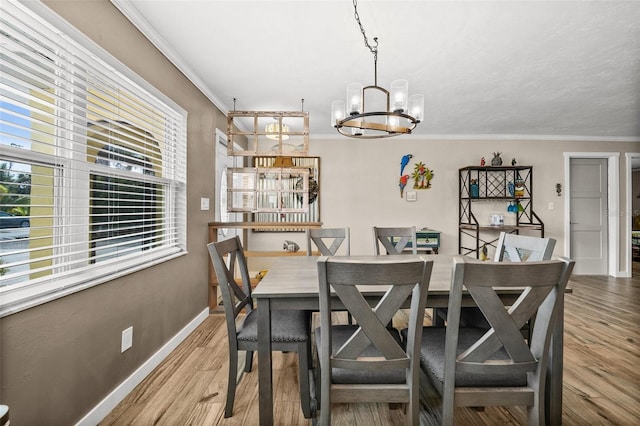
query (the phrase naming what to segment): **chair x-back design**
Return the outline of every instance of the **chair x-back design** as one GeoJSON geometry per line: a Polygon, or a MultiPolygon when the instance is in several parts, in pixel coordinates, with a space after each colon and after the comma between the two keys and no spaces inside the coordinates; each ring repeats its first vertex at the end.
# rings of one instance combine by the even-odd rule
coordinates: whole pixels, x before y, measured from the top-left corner
{"type": "Polygon", "coordinates": [[[314,244],[322,256],[332,256],[337,254],[339,249],[343,247],[341,251],[345,256],[350,256],[350,230],[349,226],[344,228],[308,228],[306,232],[307,246],[307,255],[311,256],[313,253],[313,246],[314,244]]]}
{"type": "Polygon", "coordinates": [[[511,262],[484,262],[459,256],[455,261],[448,307],[447,327],[423,327],[421,366],[443,398],[443,425],[454,424],[454,406],[515,405],[528,406],[529,425],[545,424],[545,384],[552,332],[558,319],[562,317],[564,291],[575,262],[565,258],[547,261],[515,263],[511,262]],[[460,315],[463,292],[463,286],[479,307],[489,325],[488,329],[460,326],[460,315]],[[496,288],[520,286],[523,290],[508,309],[497,294],[496,288]],[[531,340],[527,342],[520,330],[525,323],[535,315],[531,340]]]}
{"type": "Polygon", "coordinates": [[[553,251],[555,246],[556,240],[551,238],[541,238],[501,232],[496,248],[494,259],[495,262],[506,261],[517,262],[538,261],[551,259],[553,251]]]}
{"type": "MultiPolygon", "coordinates": [[[[556,240],[552,238],[544,238],[507,233],[501,232],[498,240],[494,257],[494,262],[525,262],[547,260],[551,259],[555,245],[556,240]]],[[[482,328],[487,328],[487,324],[477,307],[466,307],[462,309],[461,320],[462,326],[474,326],[482,328]]],[[[436,322],[440,324],[446,319],[447,311],[445,308],[437,309],[435,313],[438,317],[436,322]]],[[[530,324],[524,327],[523,332],[527,337],[530,324]]]]}
{"type": "Polygon", "coordinates": [[[375,254],[380,255],[380,244],[382,245],[386,252],[381,254],[401,254],[410,244],[411,252],[413,255],[417,254],[417,250],[416,227],[395,227],[391,228],[377,227],[373,227],[375,254]]]}
{"type": "MultiPolygon", "coordinates": [[[[257,350],[257,312],[254,308],[247,264],[240,238],[238,236],[219,242],[211,243],[207,245],[222,295],[227,327],[229,350],[229,369],[225,417],[232,417],[238,374],[238,351],[242,350],[246,351],[245,372],[250,372],[252,367],[253,352],[257,350]],[[235,273],[236,267],[240,274],[240,284],[236,282],[235,273]]],[[[311,366],[310,314],[304,311],[283,311],[279,310],[272,313],[272,348],[276,351],[298,352],[300,395],[302,408],[305,418],[311,418],[309,370],[311,366]]]]}
{"type": "Polygon", "coordinates": [[[374,260],[370,256],[367,260],[356,257],[321,257],[318,261],[321,327],[316,330],[316,341],[320,363],[320,425],[331,425],[331,404],[342,402],[376,402],[407,403],[407,424],[419,425],[419,352],[422,324],[433,262],[404,256],[388,256],[374,260]],[[409,298],[411,303],[407,341],[403,343],[397,330],[386,326],[409,298]],[[342,306],[351,312],[358,325],[332,325],[332,290],[342,306]],[[373,300],[364,296],[357,285],[380,288],[378,294],[373,300]]]}

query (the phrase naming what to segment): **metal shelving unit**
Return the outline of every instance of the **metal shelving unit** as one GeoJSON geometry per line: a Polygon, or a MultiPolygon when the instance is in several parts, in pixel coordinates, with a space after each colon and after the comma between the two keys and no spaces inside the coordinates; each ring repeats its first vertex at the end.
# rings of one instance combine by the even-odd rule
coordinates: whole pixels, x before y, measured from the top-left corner
{"type": "Polygon", "coordinates": [[[501,231],[518,234],[523,230],[540,232],[541,237],[544,237],[544,224],[533,209],[533,166],[468,166],[459,169],[459,254],[480,256],[480,250],[485,245],[494,247],[501,231]],[[474,213],[474,204],[480,202],[509,203],[519,206],[515,216],[515,225],[485,225],[480,223],[474,213]]]}

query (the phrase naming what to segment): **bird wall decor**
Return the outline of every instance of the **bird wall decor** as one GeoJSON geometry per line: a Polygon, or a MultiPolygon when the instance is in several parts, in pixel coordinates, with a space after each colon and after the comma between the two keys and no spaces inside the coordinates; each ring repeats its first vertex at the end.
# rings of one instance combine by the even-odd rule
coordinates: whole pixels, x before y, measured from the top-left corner
{"type": "Polygon", "coordinates": [[[412,154],[407,154],[402,157],[400,165],[400,176],[402,176],[405,168],[408,164],[410,159],[413,157],[412,154]]]}
{"type": "Polygon", "coordinates": [[[402,175],[401,177],[400,175],[399,183],[401,198],[403,198],[404,188],[406,187],[409,177],[409,175],[402,175]]]}
{"type": "MultiPolygon", "coordinates": [[[[434,176],[434,171],[430,169],[422,162],[415,163],[413,172],[409,175],[403,173],[406,167],[413,156],[412,154],[407,154],[402,156],[400,164],[400,172],[399,185],[401,198],[404,198],[404,190],[410,177],[414,182],[413,189],[427,189],[431,187],[431,181],[434,176]]],[[[416,201],[414,199],[410,201],[416,201]]]]}

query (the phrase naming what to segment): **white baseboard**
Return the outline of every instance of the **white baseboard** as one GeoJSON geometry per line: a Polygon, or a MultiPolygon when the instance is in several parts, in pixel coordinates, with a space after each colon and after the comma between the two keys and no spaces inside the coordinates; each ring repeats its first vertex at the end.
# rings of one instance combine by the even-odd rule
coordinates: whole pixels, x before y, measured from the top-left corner
{"type": "Polygon", "coordinates": [[[146,361],[123,382],[108,395],[83,418],[75,426],[93,426],[99,423],[140,383],[184,340],[209,316],[209,308],[207,307],[146,361]]]}
{"type": "Polygon", "coordinates": [[[620,278],[630,278],[632,275],[631,271],[625,270],[621,270],[613,277],[620,278]]]}

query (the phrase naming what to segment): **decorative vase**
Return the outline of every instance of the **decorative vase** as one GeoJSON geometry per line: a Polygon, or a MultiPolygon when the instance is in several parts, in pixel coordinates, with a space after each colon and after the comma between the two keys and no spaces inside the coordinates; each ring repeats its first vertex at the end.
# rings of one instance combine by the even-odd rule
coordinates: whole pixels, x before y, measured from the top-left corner
{"type": "Polygon", "coordinates": [[[479,186],[476,180],[471,180],[470,187],[470,194],[471,198],[479,198],[479,186]]]}

